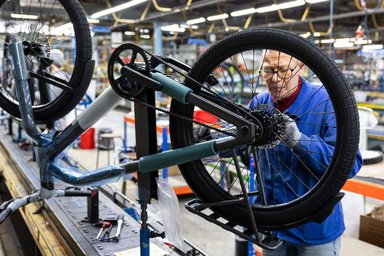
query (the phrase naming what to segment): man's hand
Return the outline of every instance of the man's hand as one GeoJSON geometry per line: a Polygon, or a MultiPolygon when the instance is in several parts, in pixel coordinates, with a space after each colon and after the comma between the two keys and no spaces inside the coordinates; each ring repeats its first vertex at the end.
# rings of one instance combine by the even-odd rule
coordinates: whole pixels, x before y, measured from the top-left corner
{"type": "Polygon", "coordinates": [[[300,139],[302,134],[299,130],[297,126],[295,121],[288,116],[284,114],[283,113],[283,118],[285,125],[285,131],[283,136],[282,139],[286,144],[288,147],[292,148],[296,146],[300,139]]]}

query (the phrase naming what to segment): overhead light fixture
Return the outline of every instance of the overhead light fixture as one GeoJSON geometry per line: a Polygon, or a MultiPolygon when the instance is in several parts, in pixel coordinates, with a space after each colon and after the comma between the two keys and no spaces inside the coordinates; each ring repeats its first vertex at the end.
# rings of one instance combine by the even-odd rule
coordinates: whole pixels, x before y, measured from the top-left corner
{"type": "Polygon", "coordinates": [[[124,34],[128,36],[134,36],[135,34],[135,32],[133,31],[125,31],[124,34]]]}
{"type": "Polygon", "coordinates": [[[288,2],[275,5],[280,9],[285,9],[301,6],[305,4],[305,1],[303,0],[295,0],[297,1],[288,2]]]}
{"type": "Polygon", "coordinates": [[[149,39],[152,37],[149,35],[145,35],[141,34],[140,37],[140,38],[145,39],[149,39]]]}
{"type": "Polygon", "coordinates": [[[96,24],[100,23],[100,20],[96,19],[88,18],[87,17],[88,23],[92,24],[96,24]]]}
{"type": "Polygon", "coordinates": [[[209,21],[213,21],[217,20],[224,19],[228,18],[230,16],[226,13],[218,15],[216,15],[207,17],[208,22],[209,21]]]}
{"type": "Polygon", "coordinates": [[[249,9],[245,9],[237,11],[232,12],[231,15],[232,17],[236,17],[241,16],[248,15],[252,14],[256,12],[256,9],[254,8],[247,8],[249,9]]]}
{"type": "Polygon", "coordinates": [[[37,20],[38,18],[38,16],[37,15],[33,15],[19,14],[12,13],[11,16],[13,18],[18,19],[33,20],[37,20]]]}
{"type": "Polygon", "coordinates": [[[141,34],[145,34],[143,33],[147,34],[151,31],[150,30],[146,28],[143,28],[139,29],[139,31],[141,34]]]}
{"type": "Polygon", "coordinates": [[[148,1],[149,0],[132,0],[132,1],[107,9],[93,14],[92,16],[91,14],[91,18],[98,18],[123,10],[148,1]]]}
{"type": "Polygon", "coordinates": [[[364,50],[378,50],[383,49],[383,44],[372,44],[370,45],[365,45],[361,48],[364,50]]]}
{"type": "Polygon", "coordinates": [[[334,47],[337,48],[349,48],[354,46],[354,43],[353,42],[343,41],[339,41],[338,43],[337,39],[335,43],[334,42],[334,47]]]}
{"type": "Polygon", "coordinates": [[[307,32],[299,35],[304,38],[308,38],[311,34],[310,32],[307,32]]]}
{"type": "Polygon", "coordinates": [[[355,45],[360,45],[371,44],[372,42],[372,40],[360,39],[358,39],[354,41],[355,45]]]}
{"type": "Polygon", "coordinates": [[[310,4],[316,4],[317,3],[329,1],[330,0],[306,0],[305,2],[309,3],[310,4]]]}
{"type": "Polygon", "coordinates": [[[199,18],[186,21],[187,26],[188,25],[192,25],[202,23],[206,21],[207,20],[203,17],[199,18]]]}
{"type": "Polygon", "coordinates": [[[313,35],[314,37],[318,37],[322,35],[321,34],[320,32],[314,32],[313,35]]]}
{"type": "Polygon", "coordinates": [[[336,42],[335,41],[335,39],[322,39],[320,42],[323,44],[328,44],[336,42]]]}
{"type": "Polygon", "coordinates": [[[179,27],[179,25],[177,24],[171,24],[173,25],[161,26],[161,30],[163,31],[170,32],[185,32],[185,28],[179,27]]]}
{"type": "Polygon", "coordinates": [[[305,1],[303,0],[295,0],[297,1],[293,1],[279,4],[273,4],[269,6],[262,7],[255,9],[255,12],[258,13],[262,13],[274,11],[281,9],[286,9],[301,6],[305,4],[305,1]]]}

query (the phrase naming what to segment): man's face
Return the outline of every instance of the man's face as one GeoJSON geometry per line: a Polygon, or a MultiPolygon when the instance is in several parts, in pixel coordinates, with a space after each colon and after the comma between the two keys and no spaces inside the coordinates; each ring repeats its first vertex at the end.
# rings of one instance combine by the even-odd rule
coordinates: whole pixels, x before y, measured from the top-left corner
{"type": "Polygon", "coordinates": [[[299,81],[299,76],[298,71],[302,68],[299,62],[291,56],[277,51],[269,50],[266,53],[265,59],[263,67],[263,78],[265,79],[268,89],[272,96],[276,100],[283,99],[293,94],[295,91],[299,81]]]}

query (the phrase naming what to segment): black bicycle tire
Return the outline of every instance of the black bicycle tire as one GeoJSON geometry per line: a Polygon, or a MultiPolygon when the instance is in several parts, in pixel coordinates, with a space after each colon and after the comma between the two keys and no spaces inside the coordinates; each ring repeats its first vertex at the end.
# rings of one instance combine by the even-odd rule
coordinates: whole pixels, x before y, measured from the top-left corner
{"type": "MultiPolygon", "coordinates": [[[[45,122],[43,123],[54,121],[66,115],[78,104],[85,94],[89,84],[81,83],[83,76],[85,76],[86,69],[86,65],[92,57],[92,47],[91,36],[88,22],[81,5],[77,0],[58,0],[62,5],[66,11],[74,27],[76,42],[76,59],[75,64],[70,81],[68,82],[68,86],[73,88],[72,92],[68,92],[63,93],[55,100],[47,104],[38,106],[33,106],[33,110],[34,116],[37,122],[45,122]]],[[[0,92],[0,107],[13,116],[20,118],[19,105],[11,100],[0,92]]],[[[6,1],[2,0],[0,3],[0,9],[6,1]]]]}
{"type": "MultiPolygon", "coordinates": [[[[251,30],[235,33],[210,47],[198,60],[191,69],[190,76],[201,82],[204,73],[208,72],[217,64],[216,60],[228,55],[236,49],[249,47],[255,45],[277,50],[283,50],[300,60],[305,59],[310,68],[316,67],[321,81],[339,85],[330,88],[330,95],[333,101],[338,103],[334,108],[337,113],[337,123],[342,125],[337,126],[338,131],[341,135],[334,150],[338,153],[331,166],[331,170],[323,178],[320,185],[303,197],[288,204],[275,207],[253,208],[253,211],[257,225],[261,228],[272,229],[295,226],[298,222],[309,216],[313,215],[335,196],[340,190],[347,179],[355,160],[358,149],[359,133],[359,122],[355,99],[346,79],[334,62],[319,49],[311,43],[306,41],[300,37],[286,31],[275,29],[260,29],[258,30],[251,30]]],[[[200,160],[178,166],[183,176],[196,195],[206,202],[212,202],[233,199],[208,177],[200,160]]],[[[190,145],[192,136],[190,127],[191,123],[171,115],[170,120],[170,133],[173,149],[190,145]]],[[[226,208],[217,208],[213,210],[235,223],[245,226],[250,226],[249,214],[243,208],[234,205],[226,208]]],[[[193,113],[193,106],[185,105],[173,100],[171,106],[171,112],[184,116],[190,117],[193,113]]],[[[199,87],[195,85],[189,85],[195,92],[199,92],[199,87]]]]}

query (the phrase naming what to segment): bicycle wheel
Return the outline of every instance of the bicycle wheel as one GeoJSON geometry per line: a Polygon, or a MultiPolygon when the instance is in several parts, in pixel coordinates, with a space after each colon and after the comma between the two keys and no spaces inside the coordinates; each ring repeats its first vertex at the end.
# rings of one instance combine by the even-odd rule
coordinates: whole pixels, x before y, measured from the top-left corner
{"type": "Polygon", "coordinates": [[[220,68],[216,69],[214,72],[219,72],[220,74],[219,76],[221,80],[220,83],[223,87],[223,93],[225,93],[226,97],[232,100],[232,101],[241,103],[242,96],[244,88],[248,82],[236,64],[230,62],[226,62],[221,64],[220,68]]]}
{"type": "Polygon", "coordinates": [[[30,73],[29,83],[34,114],[37,122],[48,122],[56,120],[65,115],[75,107],[85,94],[89,81],[84,82],[83,77],[92,73],[92,68],[86,68],[92,54],[92,49],[89,26],[87,20],[79,2],[75,0],[58,0],[54,1],[46,0],[40,1],[0,0],[0,23],[4,33],[1,37],[0,46],[3,52],[1,74],[0,107],[15,117],[20,117],[17,99],[14,88],[15,84],[13,74],[8,70],[11,60],[8,49],[10,34],[14,36],[23,43],[27,66],[30,73]]]}
{"type": "MultiPolygon", "coordinates": [[[[179,166],[182,174],[193,191],[206,203],[237,199],[244,196],[238,180],[243,179],[251,200],[256,223],[260,228],[275,229],[297,225],[298,222],[314,214],[335,196],[346,180],[355,163],[358,148],[359,130],[358,116],[354,97],[346,79],[333,61],[315,46],[298,36],[282,30],[268,29],[245,31],[233,34],[212,46],[200,57],[188,75],[204,85],[200,88],[194,84],[190,86],[195,92],[261,126],[259,137],[255,144],[242,146],[235,149],[236,155],[221,152],[215,156],[184,164],[179,166]],[[242,106],[234,102],[222,84],[224,73],[220,71],[223,63],[233,63],[244,68],[239,69],[249,82],[244,89],[251,95],[247,103],[242,106]],[[287,115],[295,121],[299,129],[303,134],[293,149],[289,149],[282,139],[287,124],[282,121],[287,115]],[[234,160],[245,154],[251,153],[255,161],[254,172],[240,161],[241,176],[236,174],[234,160]],[[285,98],[283,94],[298,98],[286,109],[282,108],[285,98]],[[269,79],[276,79],[268,83],[269,79]],[[249,153],[245,147],[250,148],[249,153]],[[296,83],[292,82],[297,77],[296,83]],[[298,92],[295,97],[293,92],[298,92]],[[255,181],[254,187],[250,186],[255,181]]],[[[185,147],[200,141],[229,136],[235,136],[236,130],[233,126],[218,118],[207,115],[208,119],[201,115],[197,121],[194,106],[172,101],[171,112],[175,114],[170,116],[170,131],[173,148],[185,147]],[[211,128],[209,132],[200,133],[208,136],[196,136],[196,130],[202,127],[190,121],[193,117],[195,121],[208,124],[211,128]]],[[[238,203],[230,206],[216,207],[212,210],[232,222],[245,226],[250,225],[249,215],[244,204],[238,203]]]]}

